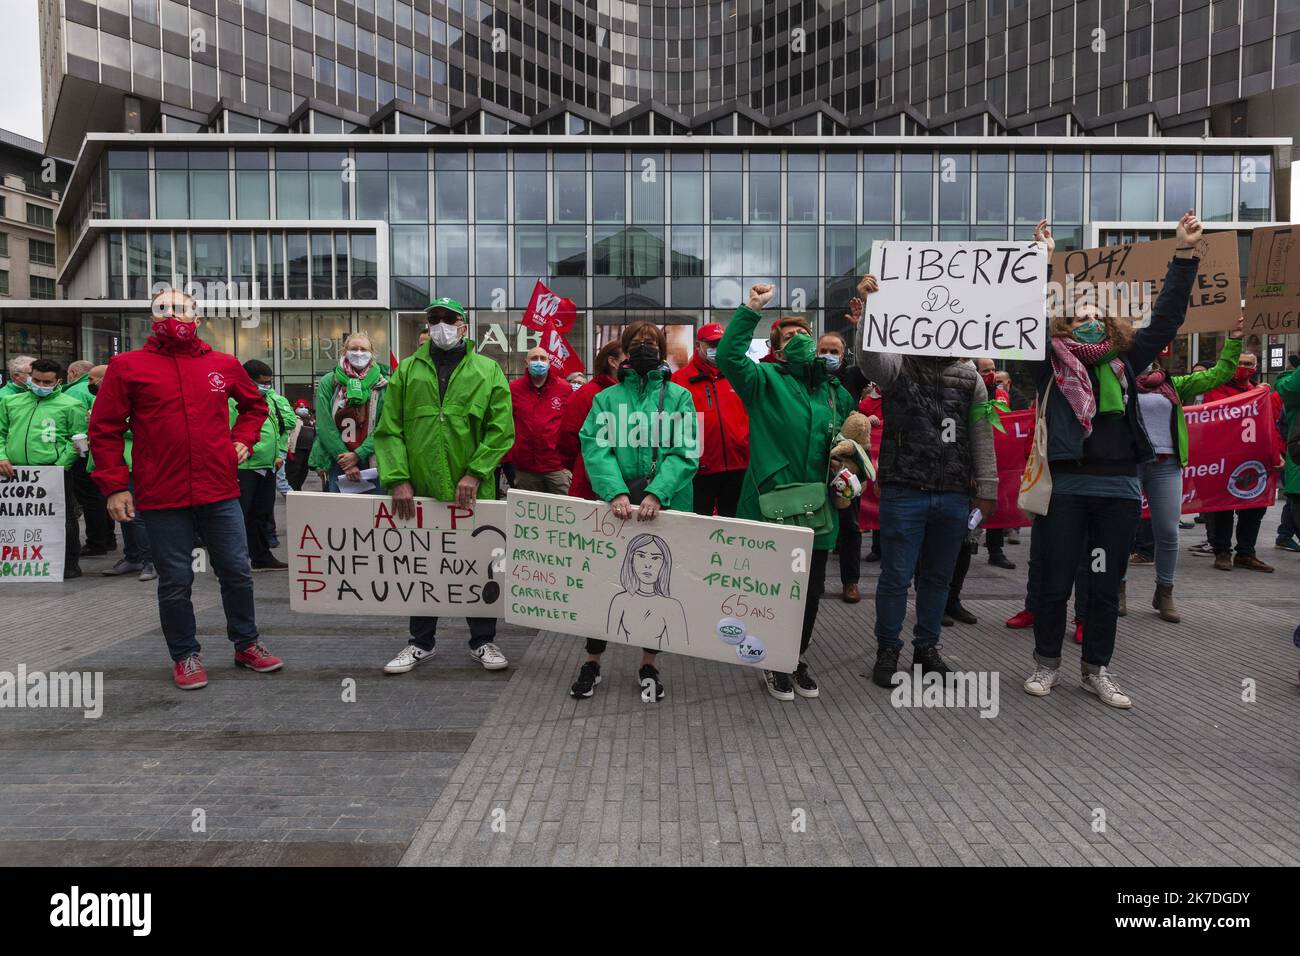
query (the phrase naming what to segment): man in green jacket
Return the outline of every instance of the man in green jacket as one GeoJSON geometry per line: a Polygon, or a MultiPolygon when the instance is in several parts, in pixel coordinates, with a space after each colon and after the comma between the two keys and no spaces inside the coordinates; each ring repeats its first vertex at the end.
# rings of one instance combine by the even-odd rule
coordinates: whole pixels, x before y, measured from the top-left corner
{"type": "MultiPolygon", "coordinates": [[[[771,300],[775,287],[760,283],[750,289],[748,305],[736,309],[718,346],[716,362],[745,405],[750,425],[750,461],[735,516],[758,521],[766,520],[759,507],[759,496],[791,483],[829,483],[829,451],[854,402],[845,388],[826,372],[825,362],[815,357],[816,345],[809,322],[800,317],[785,317],[778,322],[775,362],[752,362],[746,353],[761,317],[761,309],[771,300]]],[[[838,516],[832,508],[830,526],[816,535],[810,567],[798,669],[791,675],[765,671],[768,692],[778,700],[792,700],[794,696],[817,697],[818,688],[803,657],[809,645],[824,584],[828,556],[838,539],[838,516]]]]}
{"type": "Polygon", "coordinates": [[[34,356],[24,355],[17,355],[7,362],[8,380],[0,389],[0,402],[12,395],[23,392],[27,387],[32,364],[35,360],[34,356]]]}
{"type": "MultiPolygon", "coordinates": [[[[260,437],[248,456],[238,467],[238,478],[251,566],[254,571],[275,571],[287,569],[288,565],[273,555],[266,527],[274,528],[274,511],[276,484],[276,472],[283,463],[287,454],[288,440],[295,418],[290,405],[273,390],[273,370],[265,363],[255,359],[244,362],[244,368],[267,402],[268,414],[262,425],[260,437]]],[[[235,401],[230,399],[230,418],[232,429],[239,414],[235,401]]]]}
{"type": "Polygon", "coordinates": [[[85,408],[78,400],[61,393],[59,382],[63,370],[60,364],[50,359],[36,359],[31,364],[26,390],[0,399],[0,479],[14,478],[16,466],[56,466],[63,469],[65,528],[64,580],[81,577],[79,530],[75,512],[72,466],[81,457],[72,441],[72,435],[85,435],[87,431],[87,416],[85,408]]]}
{"type": "MultiPolygon", "coordinates": [[[[384,407],[374,437],[381,484],[390,491],[396,515],[406,520],[415,516],[414,497],[419,495],[471,509],[478,498],[496,499],[495,470],[514,444],[514,425],[508,382],[498,363],[477,353],[471,340],[466,339],[465,310],[457,300],[439,297],[426,307],[431,336],[429,343],[402,361],[387,383],[384,407]]],[[[409,622],[410,642],[384,669],[387,674],[406,673],[433,655],[438,617],[412,616],[409,622]]],[[[468,617],[470,654],[488,671],[508,667],[508,661],[495,644],[496,619],[468,617]]]]}

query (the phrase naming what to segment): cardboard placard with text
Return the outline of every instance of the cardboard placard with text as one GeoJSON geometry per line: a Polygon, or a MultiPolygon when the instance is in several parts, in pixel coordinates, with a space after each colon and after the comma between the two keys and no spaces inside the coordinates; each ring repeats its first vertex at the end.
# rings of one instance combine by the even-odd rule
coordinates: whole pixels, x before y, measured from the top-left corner
{"type": "Polygon", "coordinates": [[[1036,360],[1044,357],[1048,332],[1046,306],[1047,259],[1044,248],[1032,242],[956,241],[874,241],[870,266],[880,288],[867,298],[860,326],[861,348],[867,351],[936,356],[988,357],[1009,360],[1036,360]]]}
{"type": "MultiPolygon", "coordinates": [[[[1139,329],[1149,323],[1151,311],[1162,288],[1167,269],[1178,244],[1177,238],[1058,252],[1052,256],[1052,299],[1068,303],[1078,301],[1080,296],[1091,297],[1107,314],[1128,316],[1139,329]]],[[[1204,253],[1200,260],[1181,334],[1221,331],[1233,328],[1240,314],[1241,291],[1237,238],[1234,232],[1206,233],[1204,253]]]]}
{"type": "Polygon", "coordinates": [[[508,623],[729,663],[793,673],[797,662],[814,535],[805,528],[663,510],[649,522],[616,518],[608,503],[511,489],[507,496],[509,530],[505,616],[508,623]]]}
{"type": "Polygon", "coordinates": [[[1300,226],[1285,225],[1281,226],[1257,228],[1252,233],[1251,250],[1246,289],[1245,330],[1247,334],[1285,334],[1300,330],[1300,242],[1300,226]]]}
{"type": "Polygon", "coordinates": [[[57,583],[63,580],[65,559],[66,507],[70,506],[64,495],[64,470],[57,466],[14,466],[14,477],[6,479],[0,476],[0,584],[11,582],[36,582],[57,583]]]}

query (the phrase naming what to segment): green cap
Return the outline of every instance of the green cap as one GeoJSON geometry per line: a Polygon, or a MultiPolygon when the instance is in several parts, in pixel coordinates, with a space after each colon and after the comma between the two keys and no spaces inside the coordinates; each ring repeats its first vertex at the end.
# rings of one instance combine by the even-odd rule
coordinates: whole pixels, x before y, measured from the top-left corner
{"type": "Polygon", "coordinates": [[[465,310],[461,303],[449,297],[441,297],[433,300],[427,305],[424,311],[427,313],[439,309],[445,309],[465,318],[465,310]]]}

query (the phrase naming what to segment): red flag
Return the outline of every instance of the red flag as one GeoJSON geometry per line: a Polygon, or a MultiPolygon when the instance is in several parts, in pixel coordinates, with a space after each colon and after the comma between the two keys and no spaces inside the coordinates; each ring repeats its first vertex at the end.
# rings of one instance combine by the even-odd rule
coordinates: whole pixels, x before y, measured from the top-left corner
{"type": "Polygon", "coordinates": [[[572,348],[570,344],[560,331],[553,330],[543,336],[544,342],[543,346],[549,354],[552,369],[563,379],[574,372],[585,372],[585,366],[579,354],[572,348]]]}
{"type": "Polygon", "coordinates": [[[540,332],[555,331],[566,334],[576,322],[576,307],[573,301],[562,297],[550,291],[539,279],[535,285],[530,302],[521,321],[522,326],[540,332]]]}
{"type": "Polygon", "coordinates": [[[394,353],[390,349],[390,373],[395,372],[399,364],[398,360],[394,353]]]}

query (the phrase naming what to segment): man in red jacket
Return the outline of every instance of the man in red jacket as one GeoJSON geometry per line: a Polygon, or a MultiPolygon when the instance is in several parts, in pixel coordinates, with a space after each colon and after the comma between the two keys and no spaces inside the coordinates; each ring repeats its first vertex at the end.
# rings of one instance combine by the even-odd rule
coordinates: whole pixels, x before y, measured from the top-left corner
{"type": "Polygon", "coordinates": [[[112,357],[90,416],[89,438],[96,467],[92,476],[108,500],[109,515],[117,522],[131,521],[139,509],[149,536],[157,575],[161,625],[174,665],[175,684],[186,691],[206,686],[191,597],[194,535],[200,533],[219,581],[229,638],[235,645],[235,664],[260,672],[277,671],[283,664],[263,646],[255,624],[254,592],[236,469],[257,442],[268,411],[265,400],[235,357],[217,352],[199,338],[195,301],[184,292],[168,288],[154,295],[152,333],[143,348],[112,357]],[[124,460],[124,434],[130,429],[133,439],[131,467],[124,460]],[[239,413],[232,429],[228,401],[233,397],[239,413]]]}
{"type": "Polygon", "coordinates": [[[723,325],[710,323],[703,326],[698,331],[695,351],[691,361],[672,375],[671,381],[689,390],[702,427],[703,447],[694,482],[694,509],[699,514],[734,517],[749,459],[749,423],[743,403],[715,364],[717,346],[723,335],[723,325]]]}
{"type": "Polygon", "coordinates": [[[568,495],[572,475],[564,466],[557,445],[558,432],[565,409],[574,392],[571,385],[564,379],[552,373],[549,353],[539,345],[528,351],[526,373],[510,383],[515,430],[515,444],[505,460],[514,465],[517,474],[512,486],[522,490],[568,495]]]}
{"type": "MultiPolygon", "coordinates": [[[[1230,572],[1234,567],[1268,573],[1275,569],[1255,555],[1259,529],[1267,507],[1219,511],[1206,514],[1206,527],[1210,544],[1215,556],[1214,568],[1230,572]],[[1233,534],[1234,516],[1236,521],[1236,555],[1233,555],[1233,534]]],[[[1258,357],[1253,353],[1241,352],[1234,379],[1205,393],[1201,401],[1207,403],[1241,394],[1254,388],[1253,379],[1258,370],[1258,357]]],[[[1276,421],[1280,413],[1280,408],[1273,408],[1269,421],[1276,421]]],[[[1278,436],[1274,435],[1270,440],[1276,445],[1278,436]]]]}

